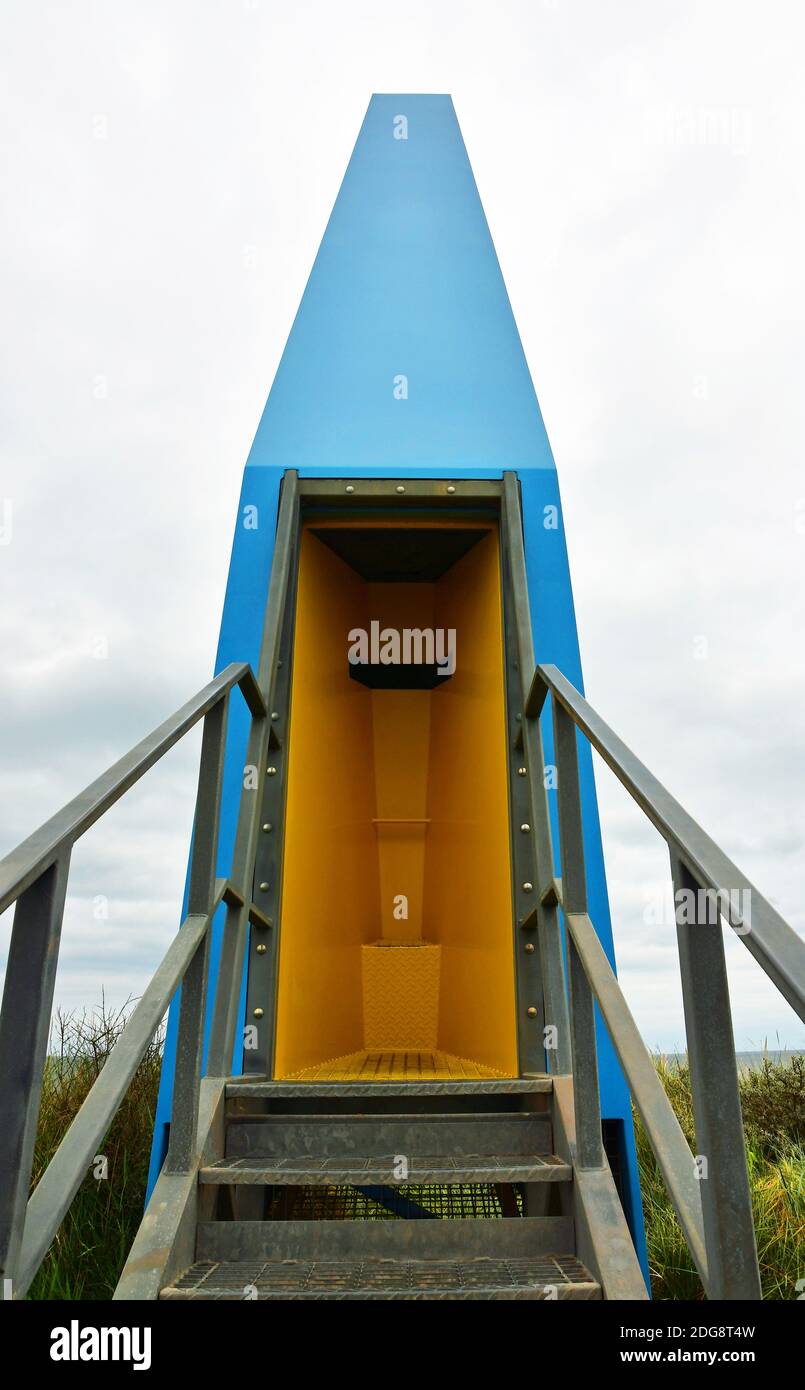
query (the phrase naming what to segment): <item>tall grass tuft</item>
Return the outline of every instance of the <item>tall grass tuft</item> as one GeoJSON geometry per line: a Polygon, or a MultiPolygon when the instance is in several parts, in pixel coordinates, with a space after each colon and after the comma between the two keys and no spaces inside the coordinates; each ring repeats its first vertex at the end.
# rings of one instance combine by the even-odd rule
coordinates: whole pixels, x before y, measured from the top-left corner
{"type": "MultiPolygon", "coordinates": [[[[158,1034],[145,1054],[107,1135],[99,1146],[99,1155],[108,1162],[94,1165],[83,1182],[27,1295],[38,1300],[101,1300],[110,1298],[142,1217],[161,1063],[162,1037],[158,1034]],[[107,1177],[94,1176],[105,1169],[107,1177]]],[[[103,1003],[99,1011],[56,1015],[44,1078],[32,1177],[34,1187],[104,1065],[130,1014],[127,1006],[112,1011],[103,1003]]]]}
{"type": "MultiPolygon", "coordinates": [[[[787,1062],[765,1057],[759,1068],[738,1073],[754,1219],[763,1294],[766,1299],[796,1299],[796,1283],[805,1276],[805,1057],[795,1055],[787,1062]]],[[[653,1296],[657,1299],[703,1299],[703,1291],[642,1124],[635,1115],[637,1145],[653,1296]]],[[[658,1056],[654,1062],[688,1143],[695,1150],[690,1074],[686,1064],[658,1056]]]]}

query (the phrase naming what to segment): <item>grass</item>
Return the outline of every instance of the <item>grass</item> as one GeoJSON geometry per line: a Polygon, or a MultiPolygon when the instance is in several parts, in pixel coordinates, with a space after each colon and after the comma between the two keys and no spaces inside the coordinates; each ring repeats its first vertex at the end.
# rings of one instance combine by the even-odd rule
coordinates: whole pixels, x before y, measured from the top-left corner
{"type": "MultiPolygon", "coordinates": [[[[107,1177],[87,1175],[29,1291],[29,1299],[102,1300],[110,1298],[140,1222],[143,1208],[160,1071],[162,1040],[159,1036],[147,1051],[99,1153],[107,1159],[107,1177]]],[[[797,1280],[805,1276],[805,1057],[796,1056],[781,1063],[768,1058],[758,1070],[741,1072],[740,1084],[759,1258],[765,1299],[793,1299],[797,1280]]],[[[109,1012],[104,1006],[98,1013],[58,1015],[43,1088],[33,1174],[35,1184],[85,1098],[126,1022],[127,1008],[109,1012]]],[[[636,1134],[653,1292],[656,1299],[700,1299],[702,1290],[641,1123],[636,1118],[636,1134]]],[[[687,1139],[693,1145],[693,1125],[688,1067],[657,1057],[656,1066],[687,1139]]]]}
{"type": "MultiPolygon", "coordinates": [[[[796,1056],[781,1062],[766,1058],[758,1069],[740,1072],[739,1082],[763,1296],[767,1299],[796,1299],[796,1282],[805,1276],[805,1056],[796,1056]]],[[[653,1295],[655,1299],[695,1300],[704,1298],[702,1289],[641,1122],[635,1117],[638,1156],[653,1295]]],[[[686,1065],[658,1057],[654,1061],[685,1136],[693,1148],[694,1138],[690,1077],[686,1065]]]]}
{"type": "MultiPolygon", "coordinates": [[[[106,1177],[96,1177],[90,1169],[27,1295],[36,1300],[101,1300],[110,1299],[142,1216],[160,1072],[162,1041],[159,1035],[147,1050],[99,1152],[106,1160],[106,1177]]],[[[43,1086],[32,1179],[34,1186],[83,1102],[123,1028],[129,1012],[125,1007],[115,1011],[105,1008],[90,1014],[57,1014],[43,1086]]]]}

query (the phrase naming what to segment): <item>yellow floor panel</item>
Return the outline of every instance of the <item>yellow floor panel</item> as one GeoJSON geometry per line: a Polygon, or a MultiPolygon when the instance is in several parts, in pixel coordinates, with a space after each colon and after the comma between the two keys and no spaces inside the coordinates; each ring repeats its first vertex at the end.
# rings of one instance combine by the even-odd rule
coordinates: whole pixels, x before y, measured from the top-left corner
{"type": "Polygon", "coordinates": [[[381,1051],[363,1050],[300,1070],[286,1079],[321,1082],[378,1081],[444,1081],[502,1077],[502,1072],[439,1050],[381,1051]]]}

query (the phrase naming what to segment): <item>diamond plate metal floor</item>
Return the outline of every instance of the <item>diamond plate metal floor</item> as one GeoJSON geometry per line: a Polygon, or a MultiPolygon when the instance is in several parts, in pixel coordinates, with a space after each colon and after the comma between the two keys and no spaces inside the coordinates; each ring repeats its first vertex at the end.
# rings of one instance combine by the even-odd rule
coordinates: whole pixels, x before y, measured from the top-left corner
{"type": "Polygon", "coordinates": [[[162,1290],[162,1300],[268,1300],[461,1299],[598,1300],[601,1296],[600,1287],[576,1257],[543,1255],[531,1257],[410,1260],[371,1259],[199,1262],[186,1271],[175,1284],[162,1290]]]}
{"type": "Polygon", "coordinates": [[[318,1082],[374,1082],[409,1081],[414,1083],[432,1081],[465,1081],[487,1078],[499,1078],[502,1074],[479,1063],[441,1051],[379,1051],[363,1050],[323,1062],[295,1073],[286,1080],[318,1082]]]}

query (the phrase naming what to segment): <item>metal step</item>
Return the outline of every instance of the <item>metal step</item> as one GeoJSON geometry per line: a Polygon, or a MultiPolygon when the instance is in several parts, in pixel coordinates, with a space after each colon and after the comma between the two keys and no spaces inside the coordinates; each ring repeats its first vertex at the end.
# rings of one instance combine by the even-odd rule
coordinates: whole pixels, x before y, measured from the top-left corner
{"type": "Polygon", "coordinates": [[[575,1257],[566,1255],[536,1255],[528,1257],[483,1257],[414,1259],[391,1259],[376,1257],[328,1260],[201,1261],[192,1266],[174,1284],[162,1290],[160,1297],[166,1300],[420,1300],[510,1300],[601,1299],[600,1286],[575,1257]]]}
{"type": "Polygon", "coordinates": [[[383,1155],[429,1154],[455,1158],[470,1154],[549,1154],[552,1147],[552,1125],[547,1114],[441,1114],[371,1115],[359,1113],[350,1115],[262,1116],[232,1116],[228,1118],[225,1156],[233,1159],[259,1155],[271,1159],[291,1158],[299,1160],[308,1155],[316,1158],[358,1155],[364,1160],[383,1155]]]}
{"type": "Polygon", "coordinates": [[[570,1181],[573,1168],[555,1156],[517,1153],[500,1155],[472,1154],[450,1157],[443,1154],[406,1157],[406,1171],[401,1175],[398,1155],[392,1153],[368,1157],[351,1154],[322,1157],[309,1154],[271,1158],[255,1156],[228,1158],[200,1170],[199,1182],[211,1185],[349,1185],[353,1186],[414,1184],[523,1183],[570,1181]]]}
{"type": "Polygon", "coordinates": [[[548,1093],[553,1089],[552,1077],[545,1075],[522,1078],[507,1078],[464,1081],[348,1082],[257,1081],[248,1079],[234,1079],[226,1084],[226,1098],[254,1098],[280,1100],[302,1098],[311,1100],[427,1096],[479,1097],[504,1094],[521,1096],[548,1093]]]}
{"type": "Polygon", "coordinates": [[[275,1261],[293,1259],[307,1260],[378,1257],[402,1260],[434,1258],[527,1257],[547,1253],[575,1254],[573,1219],[569,1216],[471,1217],[464,1219],[438,1219],[314,1220],[310,1219],[205,1221],[198,1224],[195,1260],[216,1261],[275,1261]]]}

